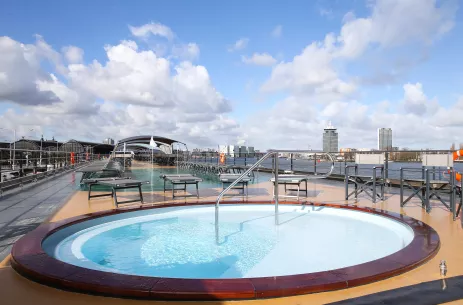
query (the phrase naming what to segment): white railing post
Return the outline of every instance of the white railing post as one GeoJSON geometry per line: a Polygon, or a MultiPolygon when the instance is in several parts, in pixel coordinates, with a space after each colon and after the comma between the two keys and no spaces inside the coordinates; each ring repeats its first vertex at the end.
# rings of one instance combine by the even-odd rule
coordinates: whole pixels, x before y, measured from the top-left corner
{"type": "Polygon", "coordinates": [[[275,183],[274,187],[275,213],[275,225],[277,225],[279,224],[278,215],[279,195],[278,179],[279,165],[279,157],[277,153],[275,156],[274,154],[275,162],[275,183]]]}

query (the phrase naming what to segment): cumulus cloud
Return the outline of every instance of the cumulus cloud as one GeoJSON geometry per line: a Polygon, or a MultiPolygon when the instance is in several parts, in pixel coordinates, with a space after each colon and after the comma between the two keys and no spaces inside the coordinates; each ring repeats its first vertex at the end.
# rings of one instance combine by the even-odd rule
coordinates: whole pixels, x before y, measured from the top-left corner
{"type": "MultiPolygon", "coordinates": [[[[6,126],[18,126],[22,124],[37,126],[36,130],[42,130],[47,126],[47,131],[62,139],[77,138],[99,141],[101,137],[109,136],[119,138],[140,134],[153,133],[175,138],[193,145],[218,145],[217,139],[238,135],[239,124],[227,115],[232,110],[232,103],[215,89],[206,68],[184,60],[175,64],[168,59],[157,55],[154,51],[141,48],[135,41],[125,40],[116,45],[105,45],[106,58],[104,62],[94,60],[87,64],[82,63],[80,48],[66,47],[62,49],[63,55],[51,48],[41,37],[35,45],[25,45],[6,37],[0,39],[0,51],[3,55],[0,59],[0,100],[12,101],[24,106],[21,111],[10,109],[5,111],[0,117],[6,126]],[[49,60],[57,74],[42,70],[40,60],[49,60]],[[69,64],[62,66],[62,55],[69,64]],[[44,101],[45,94],[54,99],[44,101]],[[53,107],[46,106],[55,101],[53,107]],[[35,99],[25,98],[28,94],[35,99]]],[[[171,56],[185,58],[198,57],[199,49],[196,44],[189,44],[172,52],[171,56]]]]}
{"type": "Polygon", "coordinates": [[[185,44],[173,46],[172,50],[172,54],[175,56],[186,60],[193,61],[199,58],[200,52],[199,46],[195,43],[187,43],[189,44],[185,44]]]}
{"type": "Polygon", "coordinates": [[[0,101],[7,101],[21,105],[40,105],[45,104],[47,105],[60,102],[60,99],[51,91],[40,85],[52,81],[51,77],[42,70],[41,62],[50,59],[59,65],[59,54],[50,51],[49,46],[40,39],[33,45],[22,44],[8,37],[0,37],[0,101]]]}
{"type": "Polygon", "coordinates": [[[129,28],[132,34],[133,35],[140,38],[145,38],[145,39],[152,35],[157,36],[163,37],[169,40],[173,39],[175,35],[173,31],[167,26],[160,23],[156,23],[153,22],[146,24],[137,27],[135,26],[131,26],[130,24],[129,28]]]}
{"type": "MultiPolygon", "coordinates": [[[[339,68],[344,63],[360,59],[371,49],[377,48],[385,50],[409,45],[426,47],[439,38],[453,27],[456,9],[452,1],[443,2],[438,5],[432,0],[418,0],[396,1],[379,0],[371,2],[371,15],[366,17],[357,17],[351,12],[345,15],[339,34],[331,33],[327,34],[324,40],[312,42],[292,59],[275,65],[269,77],[261,86],[261,91],[266,93],[283,92],[289,94],[264,113],[249,116],[249,121],[243,124],[249,139],[253,140],[255,145],[269,147],[271,143],[285,143],[288,147],[306,148],[308,142],[313,147],[321,148],[322,131],[327,121],[331,120],[339,129],[341,146],[374,148],[376,140],[376,127],[393,127],[396,143],[403,144],[413,138],[415,147],[429,147],[429,143],[440,144],[448,142],[452,130],[447,130],[447,136],[442,136],[442,126],[446,123],[437,123],[436,119],[442,120],[448,114],[451,127],[462,123],[460,117],[460,102],[448,107],[440,106],[436,98],[427,98],[421,83],[406,83],[403,87],[403,98],[392,102],[376,101],[362,102],[361,86],[367,83],[365,79],[356,75],[349,75],[339,68]]],[[[376,83],[398,82],[398,75],[403,75],[407,65],[407,59],[400,58],[401,63],[379,67],[376,83]]],[[[377,52],[371,54],[381,60],[385,58],[384,53],[377,52]]],[[[392,62],[400,61],[392,57],[392,62]]],[[[277,148],[284,148],[282,144],[277,148]]]]}
{"type": "Polygon", "coordinates": [[[282,29],[283,31],[282,25],[277,25],[272,31],[271,33],[272,37],[276,38],[280,38],[282,35],[282,29]]]}
{"type": "Polygon", "coordinates": [[[355,89],[355,84],[341,80],[338,75],[332,64],[333,57],[331,53],[329,44],[325,43],[312,43],[304,49],[302,53],[294,57],[293,61],[289,62],[283,62],[275,66],[272,70],[270,78],[262,85],[261,90],[265,92],[269,92],[283,90],[289,90],[296,93],[305,92],[312,92],[317,91],[320,93],[327,93],[328,91],[341,94],[351,94],[355,89]]]}
{"type": "Polygon", "coordinates": [[[253,65],[264,66],[270,66],[274,65],[277,61],[277,60],[267,53],[254,53],[251,57],[243,56],[242,57],[242,62],[253,65]]]}
{"type": "Polygon", "coordinates": [[[182,111],[193,113],[221,113],[231,111],[230,102],[218,93],[212,85],[206,68],[202,66],[196,66],[188,62],[183,62],[173,67],[170,61],[165,58],[159,57],[151,50],[139,50],[137,44],[132,41],[123,41],[120,45],[105,47],[108,59],[105,64],[95,61],[87,66],[82,64],[69,66],[69,78],[74,86],[78,87],[82,91],[102,99],[128,104],[164,108],[180,107],[182,111]],[[172,68],[176,74],[170,73],[172,68]]]}
{"type": "Polygon", "coordinates": [[[432,111],[437,105],[437,100],[431,100],[425,95],[423,91],[423,87],[421,83],[412,84],[408,83],[403,86],[404,92],[404,99],[403,101],[405,110],[407,113],[411,113],[420,116],[424,115],[428,112],[432,111]]]}
{"type": "Polygon", "coordinates": [[[67,61],[72,64],[81,63],[83,60],[84,51],[82,49],[75,46],[67,46],[62,49],[62,51],[67,61]]]}
{"type": "Polygon", "coordinates": [[[232,52],[245,49],[247,47],[249,40],[248,38],[242,38],[238,40],[237,40],[234,44],[227,49],[229,50],[227,51],[232,52]]]}
{"type": "Polygon", "coordinates": [[[384,48],[388,48],[404,44],[408,44],[416,42],[420,42],[428,44],[439,38],[453,28],[455,22],[456,4],[454,0],[443,1],[438,6],[435,0],[377,0],[372,2],[372,11],[371,16],[364,18],[355,18],[351,11],[344,18],[345,23],[342,28],[337,40],[340,44],[339,55],[351,58],[357,57],[363,53],[370,44],[377,44],[384,48]]]}
{"type": "MultiPolygon", "coordinates": [[[[340,147],[360,147],[373,148],[376,144],[376,127],[392,127],[394,131],[394,145],[403,146],[445,148],[460,135],[463,124],[463,98],[449,105],[439,104],[439,99],[426,95],[427,83],[400,79],[407,67],[407,58],[396,65],[387,64],[398,59],[393,57],[385,61],[383,54],[408,47],[414,55],[417,48],[426,49],[452,29],[455,19],[455,1],[411,0],[369,0],[369,16],[356,16],[353,12],[345,15],[339,31],[327,34],[322,41],[310,41],[296,56],[277,63],[268,53],[255,53],[249,57],[243,56],[241,61],[251,64],[272,65],[272,69],[258,91],[267,101],[254,106],[259,110],[247,113],[241,121],[235,120],[231,114],[233,103],[215,88],[207,67],[191,63],[200,55],[199,47],[193,43],[182,43],[168,26],[157,23],[129,27],[134,39],[105,46],[106,58],[98,60],[82,59],[84,50],[66,47],[57,52],[39,36],[34,44],[24,44],[7,37],[0,38],[0,100],[21,105],[3,111],[0,118],[5,126],[47,126],[48,131],[64,139],[72,137],[98,141],[107,136],[116,138],[153,133],[175,138],[194,146],[211,146],[226,143],[244,143],[260,148],[322,148],[322,131],[328,121],[332,121],[339,131],[340,147]],[[356,65],[370,56],[386,63],[375,70],[381,77],[373,81],[387,86],[391,79],[400,84],[401,97],[383,96],[376,101],[363,86],[369,85],[355,69],[349,69],[349,64],[356,65]],[[156,36],[156,44],[148,43],[156,36]]],[[[231,52],[245,49],[250,39],[242,38],[227,49],[231,52]]]]}

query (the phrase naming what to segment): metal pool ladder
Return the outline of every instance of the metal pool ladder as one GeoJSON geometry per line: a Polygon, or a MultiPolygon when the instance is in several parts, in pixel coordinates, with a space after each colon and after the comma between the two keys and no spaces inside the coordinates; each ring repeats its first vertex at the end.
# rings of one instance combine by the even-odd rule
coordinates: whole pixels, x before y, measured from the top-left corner
{"type": "Polygon", "coordinates": [[[279,200],[278,188],[279,162],[278,153],[299,153],[318,154],[327,155],[331,162],[331,167],[329,172],[325,174],[319,175],[315,174],[311,179],[321,179],[329,177],[332,173],[334,169],[335,165],[333,156],[329,153],[317,150],[272,150],[274,149],[268,151],[265,155],[251,166],[242,174],[226,188],[218,195],[215,206],[215,224],[216,242],[219,243],[219,209],[220,201],[226,192],[233,188],[243,177],[245,177],[268,158],[277,155],[272,165],[275,174],[274,181],[275,185],[274,189],[275,211],[275,225],[279,224],[278,214],[279,200]]]}

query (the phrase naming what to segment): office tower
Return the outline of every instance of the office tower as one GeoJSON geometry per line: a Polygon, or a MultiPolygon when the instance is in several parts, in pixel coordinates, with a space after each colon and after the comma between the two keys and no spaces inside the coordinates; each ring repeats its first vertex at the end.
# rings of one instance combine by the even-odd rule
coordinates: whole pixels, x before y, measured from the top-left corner
{"type": "Polygon", "coordinates": [[[338,136],[337,129],[332,126],[331,122],[329,122],[328,126],[324,129],[323,138],[323,151],[326,152],[338,152],[338,136]]]}
{"type": "Polygon", "coordinates": [[[247,156],[249,157],[253,157],[255,156],[255,152],[254,147],[249,146],[248,148],[247,146],[247,156]]]}
{"type": "Polygon", "coordinates": [[[378,150],[384,151],[382,150],[392,150],[392,129],[390,128],[379,128],[378,131],[378,150]]]}

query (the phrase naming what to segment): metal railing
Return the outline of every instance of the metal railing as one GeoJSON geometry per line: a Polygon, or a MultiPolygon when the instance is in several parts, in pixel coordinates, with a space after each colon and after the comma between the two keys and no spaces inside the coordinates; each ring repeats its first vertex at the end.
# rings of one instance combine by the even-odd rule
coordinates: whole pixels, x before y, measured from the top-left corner
{"type": "Polygon", "coordinates": [[[64,173],[75,170],[80,167],[85,166],[87,162],[84,162],[76,164],[68,164],[62,167],[58,167],[49,171],[41,172],[31,175],[24,176],[0,182],[0,198],[2,198],[5,191],[9,191],[18,187],[21,188],[27,184],[34,183],[38,182],[40,180],[56,176],[57,174],[64,173]]]}
{"type": "MultiPolygon", "coordinates": [[[[346,166],[354,164],[356,155],[385,153],[385,178],[395,182],[399,181],[400,167],[414,167],[421,168],[422,154],[450,154],[454,150],[400,150],[378,151],[344,151],[328,152],[335,158],[335,168],[332,175],[335,179],[344,179],[346,166]]],[[[322,171],[326,172],[330,164],[320,152],[308,149],[307,153],[300,154],[294,153],[287,153],[285,159],[280,160],[280,169],[289,170],[302,173],[316,174],[322,171]]],[[[220,164],[227,166],[242,166],[246,167],[256,162],[266,154],[258,153],[252,153],[248,154],[225,154],[225,162],[220,164]]],[[[219,164],[219,153],[215,152],[186,152],[183,159],[190,162],[206,164],[219,164]]],[[[359,165],[359,174],[367,175],[371,174],[371,166],[367,165],[359,165]]],[[[463,158],[459,161],[455,161],[455,167],[457,171],[463,171],[463,158]]],[[[272,167],[268,159],[262,163],[260,168],[265,171],[272,167]]],[[[436,171],[431,174],[437,179],[442,178],[442,173],[436,171]]],[[[409,174],[414,176],[414,173],[409,174]]]]}
{"type": "Polygon", "coordinates": [[[12,150],[5,148],[0,148],[0,196],[5,192],[18,187],[22,187],[27,184],[36,182],[45,178],[52,177],[59,173],[66,172],[92,161],[102,159],[107,157],[107,155],[99,154],[75,153],[64,151],[52,151],[25,149],[18,149],[12,150]]]}
{"type": "Polygon", "coordinates": [[[275,179],[275,189],[274,193],[275,207],[275,224],[279,225],[278,212],[279,203],[278,198],[278,185],[279,165],[279,161],[278,154],[283,153],[317,153],[327,155],[331,162],[331,167],[330,171],[324,174],[320,175],[316,175],[312,176],[312,179],[321,179],[326,178],[331,175],[334,169],[334,160],[331,154],[320,151],[306,150],[269,150],[264,156],[252,165],[242,174],[226,188],[218,195],[215,206],[215,219],[216,241],[218,244],[219,240],[219,230],[218,226],[219,222],[219,207],[220,201],[226,192],[227,192],[240,182],[242,178],[246,177],[248,175],[263,162],[271,156],[275,157],[273,163],[274,167],[275,179]]]}

